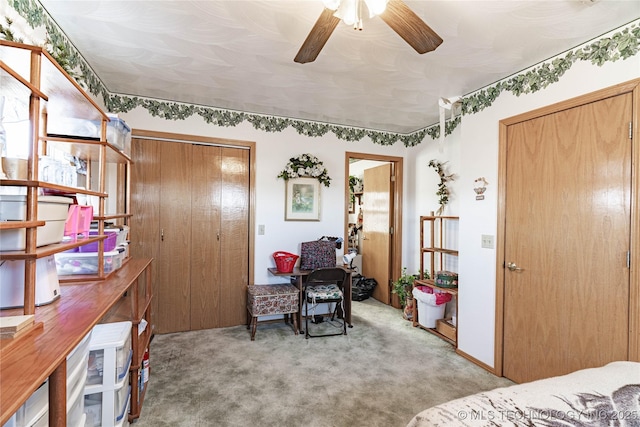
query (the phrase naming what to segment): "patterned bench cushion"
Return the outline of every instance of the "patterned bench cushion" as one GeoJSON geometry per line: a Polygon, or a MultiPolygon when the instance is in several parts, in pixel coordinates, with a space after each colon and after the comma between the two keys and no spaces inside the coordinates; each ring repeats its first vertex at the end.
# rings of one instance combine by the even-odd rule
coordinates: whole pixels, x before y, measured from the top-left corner
{"type": "Polygon", "coordinates": [[[248,296],[247,301],[249,311],[252,316],[260,316],[280,314],[297,313],[298,311],[299,292],[297,288],[290,284],[274,284],[270,285],[249,285],[247,292],[248,296]]]}
{"type": "Polygon", "coordinates": [[[324,300],[333,300],[342,298],[343,294],[339,287],[335,284],[328,284],[326,285],[312,285],[308,286],[306,291],[307,297],[311,299],[314,303],[317,302],[321,302],[324,300]]]}

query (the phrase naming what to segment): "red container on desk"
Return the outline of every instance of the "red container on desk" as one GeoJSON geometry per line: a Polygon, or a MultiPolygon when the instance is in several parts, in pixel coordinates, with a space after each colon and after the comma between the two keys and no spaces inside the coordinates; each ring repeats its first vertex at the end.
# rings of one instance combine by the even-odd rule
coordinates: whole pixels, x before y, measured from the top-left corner
{"type": "Polygon", "coordinates": [[[276,251],[273,255],[276,265],[278,272],[283,273],[291,273],[297,260],[299,256],[294,254],[282,251],[276,251]]]}

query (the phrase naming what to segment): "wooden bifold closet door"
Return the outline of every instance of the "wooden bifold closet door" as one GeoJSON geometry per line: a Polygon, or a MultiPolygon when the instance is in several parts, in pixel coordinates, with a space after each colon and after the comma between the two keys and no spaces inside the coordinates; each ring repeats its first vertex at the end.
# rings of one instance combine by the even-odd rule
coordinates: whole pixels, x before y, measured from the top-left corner
{"type": "Polygon", "coordinates": [[[155,333],[165,333],[240,325],[246,322],[246,287],[248,283],[249,237],[249,150],[238,148],[134,138],[132,146],[133,159],[137,167],[132,177],[132,211],[139,213],[138,223],[131,226],[137,232],[132,238],[132,251],[155,257],[154,308],[155,333]]]}

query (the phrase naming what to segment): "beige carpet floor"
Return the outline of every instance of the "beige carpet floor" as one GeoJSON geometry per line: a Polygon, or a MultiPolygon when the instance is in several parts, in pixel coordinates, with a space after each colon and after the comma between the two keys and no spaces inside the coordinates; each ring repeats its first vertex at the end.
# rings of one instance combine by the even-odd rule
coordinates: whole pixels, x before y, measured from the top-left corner
{"type": "Polygon", "coordinates": [[[305,340],[303,335],[295,336],[290,326],[283,323],[259,325],[255,341],[250,341],[250,333],[244,326],[155,336],[151,345],[150,380],[141,416],[134,425],[138,427],[184,426],[313,427],[401,427],[406,425],[417,412],[442,402],[478,392],[512,384],[509,380],[495,376],[456,354],[450,344],[402,319],[401,311],[370,299],[353,303],[353,328],[348,328],[348,335],[305,340]]]}

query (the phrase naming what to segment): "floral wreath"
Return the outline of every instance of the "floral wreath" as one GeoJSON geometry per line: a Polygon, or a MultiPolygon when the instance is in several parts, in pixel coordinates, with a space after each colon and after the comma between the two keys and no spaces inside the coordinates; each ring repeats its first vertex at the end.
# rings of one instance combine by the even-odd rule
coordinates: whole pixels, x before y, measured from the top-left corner
{"type": "Polygon", "coordinates": [[[439,198],[439,203],[440,207],[437,212],[437,215],[441,215],[445,207],[449,200],[450,191],[448,187],[447,188],[447,183],[452,181],[456,178],[454,174],[447,174],[444,169],[444,165],[448,162],[442,163],[434,159],[429,162],[428,165],[436,170],[440,178],[440,182],[438,185],[438,190],[436,194],[439,198]]]}
{"type": "Polygon", "coordinates": [[[277,177],[287,180],[291,178],[306,177],[310,177],[317,178],[319,182],[329,188],[331,179],[328,175],[327,169],[323,166],[323,162],[316,157],[310,154],[302,154],[298,156],[290,158],[290,159],[285,168],[277,177]]]}

